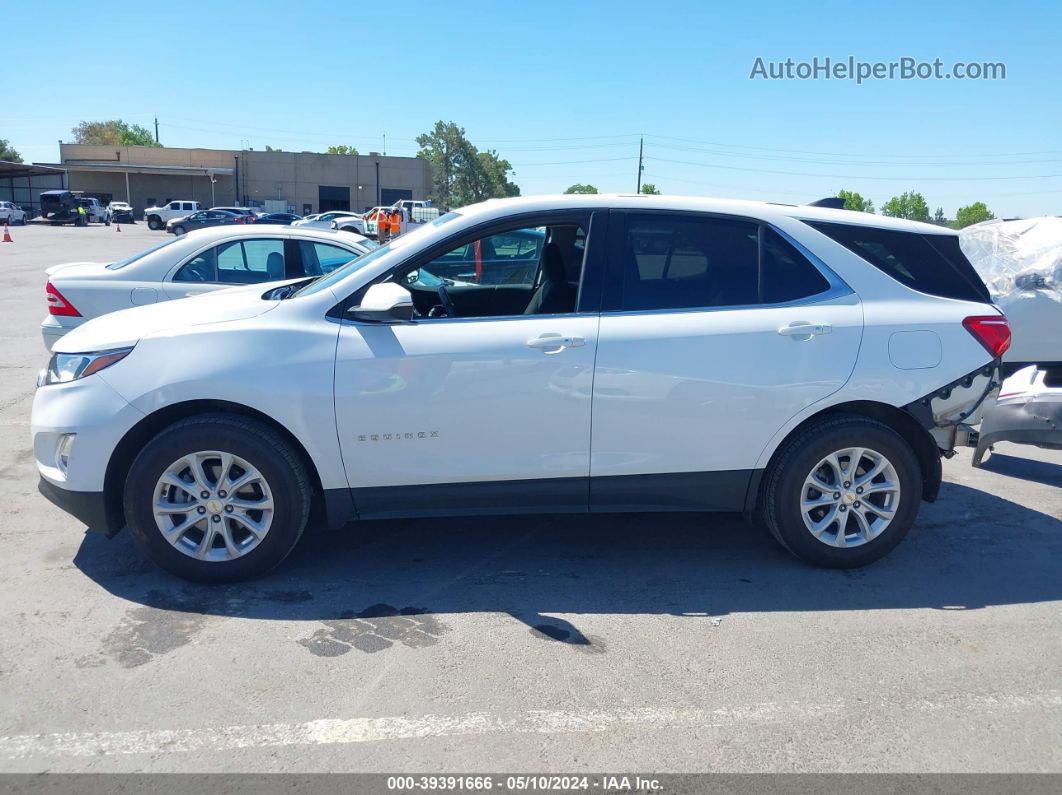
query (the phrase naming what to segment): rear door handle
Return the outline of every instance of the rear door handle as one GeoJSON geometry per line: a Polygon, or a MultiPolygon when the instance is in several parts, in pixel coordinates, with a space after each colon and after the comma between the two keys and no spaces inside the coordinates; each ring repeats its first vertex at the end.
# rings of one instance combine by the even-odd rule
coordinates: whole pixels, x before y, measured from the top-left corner
{"type": "Polygon", "coordinates": [[[814,336],[832,333],[832,326],[829,324],[821,323],[817,324],[801,321],[797,321],[776,330],[779,335],[809,339],[814,336]]]}
{"type": "Polygon", "coordinates": [[[544,334],[536,338],[533,338],[527,341],[527,346],[533,348],[543,350],[547,355],[551,355],[559,353],[568,348],[585,346],[586,342],[585,338],[580,336],[565,336],[558,334],[544,334]]]}

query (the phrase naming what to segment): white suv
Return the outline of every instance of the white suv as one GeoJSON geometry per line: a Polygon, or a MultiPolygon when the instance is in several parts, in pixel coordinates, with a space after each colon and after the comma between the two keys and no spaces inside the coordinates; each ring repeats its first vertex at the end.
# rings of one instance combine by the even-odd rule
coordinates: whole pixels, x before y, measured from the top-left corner
{"type": "Polygon", "coordinates": [[[322,277],[240,288],[113,313],[86,323],[59,340],[35,396],[31,429],[43,494],[94,529],[111,535],[127,525],[155,562],[184,578],[217,582],[255,576],[278,564],[296,544],[315,505],[330,527],[365,518],[524,512],[735,511],[760,520],[789,551],[814,564],[841,567],[865,565],[890,551],[910,529],[922,500],[934,500],[941,482],[940,456],[962,442],[984,399],[996,388],[996,364],[1009,342],[1009,327],[958,247],[956,233],[934,226],[841,210],[697,198],[580,195],[492,201],[455,211],[322,277]]]}

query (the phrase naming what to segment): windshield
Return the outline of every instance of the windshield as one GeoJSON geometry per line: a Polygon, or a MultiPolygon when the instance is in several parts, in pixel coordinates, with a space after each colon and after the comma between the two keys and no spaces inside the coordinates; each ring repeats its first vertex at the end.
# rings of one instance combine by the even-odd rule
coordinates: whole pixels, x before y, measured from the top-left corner
{"type": "Polygon", "coordinates": [[[299,296],[309,295],[331,287],[356,271],[384,256],[392,251],[402,247],[431,228],[437,227],[459,217],[460,213],[450,212],[419,228],[400,237],[395,240],[380,247],[309,283],[295,294],[299,296]]]}
{"type": "Polygon", "coordinates": [[[178,241],[182,238],[175,238],[165,241],[143,251],[137,253],[127,258],[108,265],[107,268],[114,270],[120,269],[162,248],[178,241]]]}

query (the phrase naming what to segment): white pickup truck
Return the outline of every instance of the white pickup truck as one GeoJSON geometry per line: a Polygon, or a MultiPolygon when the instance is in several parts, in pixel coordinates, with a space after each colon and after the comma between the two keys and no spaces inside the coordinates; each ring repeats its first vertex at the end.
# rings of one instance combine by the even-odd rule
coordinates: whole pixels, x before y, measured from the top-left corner
{"type": "Polygon", "coordinates": [[[168,221],[189,215],[204,208],[199,202],[183,200],[169,202],[162,206],[145,208],[144,217],[150,229],[155,230],[165,229],[168,221]]]}
{"type": "Polygon", "coordinates": [[[89,223],[102,223],[109,226],[111,217],[109,208],[101,204],[99,200],[93,197],[78,196],[77,201],[80,206],[84,208],[88,217],[87,219],[89,223]]]}
{"type": "Polygon", "coordinates": [[[394,208],[405,209],[407,218],[410,222],[417,223],[421,223],[434,220],[439,217],[440,213],[438,208],[433,207],[431,201],[402,199],[392,205],[394,208]]]}

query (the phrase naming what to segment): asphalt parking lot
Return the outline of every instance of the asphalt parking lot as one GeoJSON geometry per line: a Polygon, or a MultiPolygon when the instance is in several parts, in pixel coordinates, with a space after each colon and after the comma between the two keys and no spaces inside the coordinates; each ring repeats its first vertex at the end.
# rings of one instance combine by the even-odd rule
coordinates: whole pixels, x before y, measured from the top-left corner
{"type": "Polygon", "coordinates": [[[924,505],[916,529],[890,557],[867,569],[842,572],[807,568],[736,517],[691,514],[457,519],[366,523],[338,533],[310,535],[278,571],[249,585],[194,587],[150,567],[125,533],[108,542],[39,497],[28,429],[35,374],[47,360],[37,327],[44,314],[44,268],[64,261],[117,259],[164,238],[140,225],[11,229],[15,243],[1,244],[0,461],[5,497],[0,528],[0,771],[609,771],[1062,771],[1062,453],[1002,444],[983,470],[973,470],[966,450],[944,464],[946,482],[937,504],[924,505]]]}

